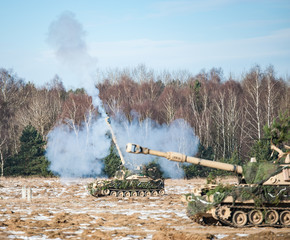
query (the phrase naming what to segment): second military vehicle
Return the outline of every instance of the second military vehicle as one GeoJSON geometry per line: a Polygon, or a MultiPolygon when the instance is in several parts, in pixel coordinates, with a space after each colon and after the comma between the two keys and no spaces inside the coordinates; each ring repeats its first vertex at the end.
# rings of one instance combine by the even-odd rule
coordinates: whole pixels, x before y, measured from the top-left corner
{"type": "Polygon", "coordinates": [[[289,150],[286,154],[272,144],[272,149],[279,152],[279,159],[285,159],[283,164],[279,162],[271,163],[266,161],[259,165],[253,158],[245,167],[187,156],[180,153],[172,152],[163,152],[149,149],[136,144],[128,143],[126,147],[127,152],[138,154],[148,154],[166,158],[172,161],[185,162],[217,169],[234,172],[238,175],[239,181],[238,185],[215,185],[209,184],[202,187],[194,189],[193,193],[185,195],[188,202],[187,210],[187,214],[192,220],[201,224],[210,224],[219,222],[224,225],[238,227],[262,226],[283,227],[290,227],[290,163],[289,150]]]}
{"type": "MultiPolygon", "coordinates": [[[[120,170],[116,172],[114,179],[98,179],[88,184],[88,190],[91,195],[97,197],[102,196],[125,197],[136,197],[153,196],[164,195],[165,192],[164,187],[164,179],[160,178],[153,178],[139,174],[130,173],[125,167],[125,161],[123,155],[117,142],[117,140],[111,125],[109,116],[106,120],[109,127],[112,137],[112,139],[116,147],[120,157],[122,163],[120,167],[120,170]]],[[[154,169],[151,170],[154,171],[154,169]]]]}

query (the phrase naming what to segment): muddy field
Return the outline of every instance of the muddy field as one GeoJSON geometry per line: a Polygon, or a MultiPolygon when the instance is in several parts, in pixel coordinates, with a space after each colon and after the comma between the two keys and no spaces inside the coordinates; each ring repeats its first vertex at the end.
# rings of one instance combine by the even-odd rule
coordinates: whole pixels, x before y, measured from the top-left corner
{"type": "MultiPolygon", "coordinates": [[[[239,229],[228,227],[215,226],[205,227],[192,222],[187,218],[184,204],[180,201],[180,195],[189,192],[192,187],[197,184],[202,184],[205,180],[166,180],[166,194],[161,197],[127,198],[116,198],[108,197],[96,198],[89,195],[85,186],[94,179],[61,179],[53,178],[49,179],[39,178],[1,178],[0,183],[0,239],[117,239],[176,239],[180,240],[193,239],[245,239],[290,239],[289,229],[269,228],[257,228],[239,229]],[[32,201],[22,199],[22,190],[24,186],[32,188],[32,201]]],[[[224,181],[231,182],[235,179],[226,179],[224,181]]]]}

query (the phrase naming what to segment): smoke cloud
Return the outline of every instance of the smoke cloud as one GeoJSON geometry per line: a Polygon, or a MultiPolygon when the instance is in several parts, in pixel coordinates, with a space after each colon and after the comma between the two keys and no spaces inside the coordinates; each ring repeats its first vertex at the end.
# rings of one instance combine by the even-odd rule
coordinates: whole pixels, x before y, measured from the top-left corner
{"type": "Polygon", "coordinates": [[[110,141],[105,136],[107,128],[104,128],[104,119],[100,118],[92,124],[88,130],[84,129],[76,134],[64,125],[58,126],[51,131],[48,137],[47,157],[51,163],[50,168],[53,172],[58,174],[62,177],[73,177],[94,176],[101,175],[103,167],[103,165],[100,159],[108,155],[108,150],[110,146],[110,141]]]}
{"type": "Polygon", "coordinates": [[[47,42],[52,46],[55,51],[57,57],[60,60],[70,68],[76,67],[73,71],[78,71],[79,69],[83,72],[89,68],[96,64],[96,59],[89,54],[87,49],[87,45],[84,38],[86,34],[81,23],[76,20],[75,15],[71,12],[65,12],[60,15],[58,19],[52,22],[49,28],[47,42]]]}
{"type": "MultiPolygon", "coordinates": [[[[93,118],[90,124],[84,124],[79,131],[73,131],[66,125],[62,125],[54,128],[48,135],[47,157],[51,164],[51,170],[62,177],[74,177],[93,176],[100,175],[104,166],[100,160],[109,154],[110,142],[106,134],[109,129],[105,120],[106,114],[102,106],[98,90],[95,86],[91,75],[96,64],[96,59],[90,56],[88,52],[86,43],[84,39],[85,33],[82,26],[76,19],[74,14],[69,12],[65,12],[56,20],[52,22],[49,28],[48,41],[54,50],[58,59],[74,73],[78,75],[80,84],[92,98],[95,106],[101,114],[97,120],[93,118]]],[[[194,134],[193,130],[184,120],[180,119],[173,122],[169,125],[160,125],[150,119],[140,122],[137,117],[130,123],[121,113],[115,119],[111,119],[112,127],[115,133],[119,145],[126,161],[126,167],[132,170],[157,158],[153,156],[130,154],[125,152],[125,147],[128,142],[136,143],[142,146],[162,151],[174,151],[189,155],[193,155],[197,152],[198,140],[194,134]]],[[[158,161],[167,177],[178,178],[182,177],[184,173],[177,163],[161,158],[158,161]]]]}
{"type": "Polygon", "coordinates": [[[135,143],[152,149],[166,152],[169,151],[179,152],[193,157],[196,154],[199,141],[194,132],[187,122],[182,119],[174,120],[169,126],[165,124],[161,125],[150,119],[147,119],[140,123],[137,117],[130,124],[124,117],[119,115],[118,118],[123,120],[112,120],[112,125],[119,143],[126,162],[126,166],[130,169],[135,169],[143,164],[146,164],[156,159],[167,177],[176,178],[180,178],[184,176],[183,170],[177,162],[173,162],[163,158],[158,158],[154,156],[140,154],[130,154],[125,151],[125,147],[127,143],[135,143]]]}
{"type": "MultiPolygon", "coordinates": [[[[74,13],[67,11],[61,14],[57,19],[50,24],[48,32],[47,41],[54,51],[55,55],[62,65],[68,71],[73,74],[74,78],[78,79],[79,86],[84,88],[90,96],[96,96],[93,98],[95,106],[100,106],[100,102],[98,96],[98,90],[94,86],[93,78],[92,75],[96,69],[97,63],[97,59],[89,54],[87,45],[85,39],[86,33],[82,25],[76,18],[74,13]]],[[[66,79],[66,81],[70,81],[72,79],[66,79]]]]}
{"type": "Polygon", "coordinates": [[[105,136],[108,129],[105,120],[106,115],[101,103],[98,90],[95,86],[91,75],[96,64],[96,59],[90,56],[88,52],[86,43],[84,39],[85,33],[81,24],[76,19],[74,14],[70,12],[64,12],[59,18],[51,23],[49,30],[47,39],[61,63],[78,77],[80,84],[93,99],[93,103],[100,113],[100,117],[96,120],[93,118],[91,123],[83,126],[76,132],[71,130],[65,125],[58,126],[51,131],[48,136],[47,158],[51,163],[51,170],[62,177],[72,177],[93,176],[100,175],[104,166],[100,160],[109,154],[110,140],[105,136]]]}

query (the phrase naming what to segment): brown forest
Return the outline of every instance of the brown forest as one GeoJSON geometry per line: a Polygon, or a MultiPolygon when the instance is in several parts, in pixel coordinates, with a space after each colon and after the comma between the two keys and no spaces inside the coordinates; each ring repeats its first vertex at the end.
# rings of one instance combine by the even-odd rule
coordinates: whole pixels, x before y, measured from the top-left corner
{"type": "MultiPolygon", "coordinates": [[[[272,65],[263,70],[258,65],[249,70],[236,79],[232,77],[225,78],[222,69],[213,69],[193,75],[185,71],[175,72],[169,72],[165,71],[157,74],[152,70],[148,70],[145,66],[141,65],[133,69],[113,70],[96,74],[95,78],[96,86],[99,90],[99,95],[109,116],[114,117],[120,110],[130,121],[137,112],[140,122],[149,117],[161,124],[168,124],[179,118],[185,119],[193,128],[201,143],[205,148],[212,147],[215,160],[231,158],[234,153],[241,159],[249,158],[249,151],[255,141],[263,139],[263,126],[272,124],[273,120],[281,114],[289,113],[290,107],[290,94],[289,77],[278,78],[272,65]]],[[[29,124],[33,126],[43,135],[45,140],[50,130],[58,124],[63,123],[67,124],[75,131],[81,127],[81,122],[86,121],[87,113],[97,114],[97,109],[93,108],[92,100],[83,89],[65,90],[61,79],[57,75],[49,83],[42,87],[36,87],[33,83],[27,82],[18,77],[14,71],[1,68],[0,73],[0,163],[2,170],[6,159],[19,151],[19,138],[23,129],[29,124]]]]}

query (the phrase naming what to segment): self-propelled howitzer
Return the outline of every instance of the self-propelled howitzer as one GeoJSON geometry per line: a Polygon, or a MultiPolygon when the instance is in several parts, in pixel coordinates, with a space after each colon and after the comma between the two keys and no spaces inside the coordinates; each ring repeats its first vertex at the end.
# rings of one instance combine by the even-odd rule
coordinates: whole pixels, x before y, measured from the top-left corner
{"type": "Polygon", "coordinates": [[[120,169],[115,173],[115,177],[112,179],[98,179],[88,184],[88,190],[91,195],[97,197],[102,196],[125,197],[139,197],[164,195],[164,178],[153,178],[146,176],[140,174],[132,173],[125,168],[125,159],[119,146],[111,124],[110,117],[106,117],[106,122],[110,130],[113,142],[114,143],[119,154],[121,160],[121,164],[120,169]]]}
{"type": "MultiPolygon", "coordinates": [[[[209,224],[218,222],[224,225],[239,227],[261,226],[290,227],[290,175],[289,152],[285,153],[278,151],[280,158],[285,158],[285,163],[273,163],[265,161],[261,164],[259,164],[253,160],[244,166],[235,165],[187,156],[180,153],[172,152],[162,152],[146,148],[136,144],[128,143],[126,147],[127,152],[138,154],[147,154],[166,158],[172,161],[190,163],[207,167],[233,172],[239,176],[239,183],[235,185],[216,185],[210,184],[194,189],[192,193],[184,195],[187,202],[187,214],[190,219],[201,224],[209,224]]],[[[271,148],[277,151],[274,146],[271,148]]]]}

